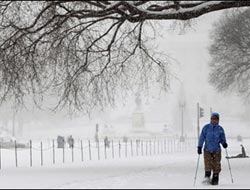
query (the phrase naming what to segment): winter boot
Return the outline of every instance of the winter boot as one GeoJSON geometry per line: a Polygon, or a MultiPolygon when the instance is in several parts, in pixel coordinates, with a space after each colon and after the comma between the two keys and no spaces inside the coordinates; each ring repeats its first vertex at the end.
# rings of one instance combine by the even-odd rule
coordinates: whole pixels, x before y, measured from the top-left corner
{"type": "Polygon", "coordinates": [[[214,173],[213,176],[212,181],[212,185],[218,185],[219,183],[219,174],[218,173],[214,173]]]}
{"type": "Polygon", "coordinates": [[[205,178],[210,178],[211,176],[211,171],[206,171],[205,174],[205,178]]]}
{"type": "Polygon", "coordinates": [[[210,184],[210,181],[211,171],[206,171],[205,174],[205,178],[202,183],[205,184],[210,184]]]}

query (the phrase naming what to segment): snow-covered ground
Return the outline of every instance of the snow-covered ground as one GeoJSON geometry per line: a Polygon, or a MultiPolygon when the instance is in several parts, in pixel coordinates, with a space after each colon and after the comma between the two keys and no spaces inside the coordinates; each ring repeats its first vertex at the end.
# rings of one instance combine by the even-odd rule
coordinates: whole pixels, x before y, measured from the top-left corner
{"type": "MultiPolygon", "coordinates": [[[[184,149],[188,151],[178,152],[174,152],[153,156],[142,156],[117,159],[110,158],[106,160],[102,158],[100,161],[96,160],[82,162],[78,159],[73,163],[67,162],[64,164],[60,162],[54,165],[46,164],[42,167],[37,164],[31,168],[26,165],[21,166],[17,168],[10,166],[3,168],[0,172],[0,180],[1,178],[0,188],[112,188],[143,188],[147,189],[154,188],[159,188],[163,189],[168,188],[193,188],[195,170],[197,161],[196,148],[192,149],[184,149]]],[[[250,159],[235,159],[230,160],[232,168],[235,183],[232,184],[224,150],[222,164],[223,170],[220,177],[220,183],[219,188],[249,188],[250,159]]],[[[203,167],[203,159],[201,159],[199,167],[196,188],[217,188],[219,187],[203,186],[201,183],[204,174],[203,167]]],[[[240,143],[235,140],[229,140],[229,147],[228,151],[231,156],[240,153],[240,143]]],[[[244,144],[247,152],[250,147],[250,141],[245,139],[242,143],[244,144]]]]}

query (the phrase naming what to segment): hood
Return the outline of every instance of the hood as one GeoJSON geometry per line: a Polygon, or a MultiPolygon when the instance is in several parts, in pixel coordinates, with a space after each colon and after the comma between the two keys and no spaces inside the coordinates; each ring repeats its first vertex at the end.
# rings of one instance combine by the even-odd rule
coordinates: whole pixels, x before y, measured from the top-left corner
{"type": "Polygon", "coordinates": [[[216,118],[220,119],[220,117],[219,113],[218,113],[215,112],[211,114],[211,118],[214,117],[218,117],[216,118]]]}
{"type": "Polygon", "coordinates": [[[217,117],[220,121],[220,117],[219,113],[218,113],[215,112],[211,114],[211,118],[213,117],[217,117]]]}

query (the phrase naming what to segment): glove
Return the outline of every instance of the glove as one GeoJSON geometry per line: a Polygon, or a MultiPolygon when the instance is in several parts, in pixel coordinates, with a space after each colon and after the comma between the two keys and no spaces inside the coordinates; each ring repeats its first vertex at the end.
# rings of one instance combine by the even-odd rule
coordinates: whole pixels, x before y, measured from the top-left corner
{"type": "Polygon", "coordinates": [[[222,144],[223,148],[225,148],[225,149],[229,146],[227,145],[229,144],[226,143],[222,144]]]}
{"type": "Polygon", "coordinates": [[[198,147],[198,152],[197,150],[198,154],[202,154],[202,147],[198,147]]]}

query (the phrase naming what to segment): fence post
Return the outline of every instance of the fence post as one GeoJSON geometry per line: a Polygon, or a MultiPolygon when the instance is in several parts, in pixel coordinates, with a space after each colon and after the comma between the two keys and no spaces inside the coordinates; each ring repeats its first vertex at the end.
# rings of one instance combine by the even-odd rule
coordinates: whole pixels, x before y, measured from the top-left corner
{"type": "Polygon", "coordinates": [[[171,139],[170,143],[171,141],[171,154],[173,151],[173,140],[171,139]]]}
{"type": "Polygon", "coordinates": [[[150,157],[152,154],[152,147],[151,140],[149,141],[150,147],[150,157]]]}
{"type": "Polygon", "coordinates": [[[18,163],[17,152],[17,144],[15,139],[15,155],[16,167],[18,167],[18,163]]]}
{"type": "Polygon", "coordinates": [[[163,146],[163,140],[161,138],[161,153],[162,155],[164,151],[163,146]]]}
{"type": "Polygon", "coordinates": [[[2,146],[0,142],[0,171],[2,168],[2,154],[1,152],[2,146]]]}
{"type": "Polygon", "coordinates": [[[53,164],[55,164],[55,142],[53,138],[53,164]]]}
{"type": "Polygon", "coordinates": [[[180,152],[184,151],[183,150],[183,143],[182,142],[178,142],[180,143],[180,152]]]}
{"type": "Polygon", "coordinates": [[[142,139],[141,145],[142,157],[144,154],[143,145],[143,141],[142,139]]]}
{"type": "Polygon", "coordinates": [[[176,150],[176,143],[175,139],[173,140],[174,144],[174,152],[178,152],[176,150]]]}
{"type": "Polygon", "coordinates": [[[30,167],[32,167],[32,140],[30,140],[30,167]]]}
{"type": "Polygon", "coordinates": [[[165,155],[167,153],[166,148],[166,139],[164,139],[164,147],[165,155]]]}
{"type": "Polygon", "coordinates": [[[65,163],[65,143],[63,146],[63,163],[65,163]]]}
{"type": "Polygon", "coordinates": [[[88,143],[89,141],[89,159],[92,160],[91,149],[91,143],[89,139],[88,143]]]}
{"type": "Polygon", "coordinates": [[[121,158],[121,144],[119,139],[119,158],[121,158]]]}
{"type": "Polygon", "coordinates": [[[157,142],[158,146],[158,156],[160,153],[160,145],[159,138],[157,142]]]}
{"type": "Polygon", "coordinates": [[[72,164],[74,161],[74,145],[72,146],[71,144],[72,148],[71,146],[72,154],[72,164]]]}
{"type": "Polygon", "coordinates": [[[114,143],[112,139],[112,157],[114,160],[114,143]]]}
{"type": "Polygon", "coordinates": [[[127,139],[125,142],[125,155],[127,159],[127,139]]]}
{"type": "Polygon", "coordinates": [[[156,142],[154,138],[154,155],[156,155],[156,142]]]}
{"type": "Polygon", "coordinates": [[[81,139],[81,153],[82,163],[84,161],[83,154],[83,144],[81,139]]]}
{"type": "Polygon", "coordinates": [[[133,158],[133,140],[131,140],[131,155],[133,158]]]}
{"type": "Polygon", "coordinates": [[[146,141],[146,157],[148,154],[148,141],[146,141]]]}
{"type": "Polygon", "coordinates": [[[98,138],[97,141],[97,146],[98,156],[98,160],[100,160],[100,143],[98,138]]]}
{"type": "Polygon", "coordinates": [[[107,146],[105,142],[105,139],[104,141],[104,149],[105,157],[105,161],[107,158],[107,146]]]}
{"type": "Polygon", "coordinates": [[[180,144],[177,140],[177,143],[175,140],[176,148],[176,152],[179,152],[180,150],[180,144]]]}
{"type": "Polygon", "coordinates": [[[138,144],[139,146],[139,142],[140,141],[136,140],[136,146],[137,158],[139,155],[139,151],[138,148],[139,150],[138,144]]]}
{"type": "Polygon", "coordinates": [[[43,143],[41,141],[41,166],[43,166],[43,143]]]}
{"type": "Polygon", "coordinates": [[[162,142],[163,141],[159,140],[159,154],[163,153],[162,152],[162,142]]]}
{"type": "Polygon", "coordinates": [[[162,152],[162,144],[161,140],[157,140],[159,141],[159,154],[163,153],[162,152]]]}
{"type": "Polygon", "coordinates": [[[178,141],[175,140],[176,152],[179,152],[179,145],[178,141]]]}
{"type": "Polygon", "coordinates": [[[170,151],[170,147],[169,138],[167,141],[168,150],[168,154],[170,151]]]}

